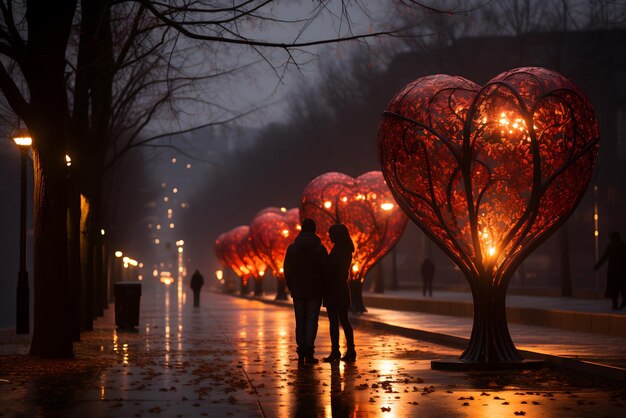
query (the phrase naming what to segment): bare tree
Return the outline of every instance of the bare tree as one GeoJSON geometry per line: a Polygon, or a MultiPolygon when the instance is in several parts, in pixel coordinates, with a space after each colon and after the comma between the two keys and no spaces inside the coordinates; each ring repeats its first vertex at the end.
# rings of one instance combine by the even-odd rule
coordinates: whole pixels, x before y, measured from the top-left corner
{"type": "MultiPolygon", "coordinates": [[[[278,77],[286,65],[303,63],[299,57],[309,56],[305,48],[316,45],[400,34],[402,28],[353,34],[348,6],[366,7],[361,1],[314,1],[310,10],[295,18],[277,17],[277,1],[261,0],[234,2],[127,0],[61,0],[54,2],[43,0],[21,1],[1,0],[0,8],[0,88],[12,110],[28,127],[34,139],[32,148],[35,174],[34,272],[35,318],[31,354],[52,357],[72,357],[70,289],[77,286],[77,280],[91,287],[91,281],[78,279],[78,269],[74,268],[71,282],[68,278],[68,259],[66,225],[66,211],[70,208],[72,253],[76,254],[77,189],[91,195],[91,208],[98,208],[99,187],[93,188],[105,165],[105,157],[112,146],[114,156],[120,128],[125,131],[134,126],[135,137],[162,105],[171,105],[171,89],[151,104],[135,124],[117,123],[124,107],[134,100],[126,99],[118,103],[121,107],[114,109],[116,75],[129,71],[137,75],[159,62],[152,53],[168,44],[171,52],[176,51],[179,37],[207,42],[218,49],[222,46],[241,47],[254,51],[274,69],[278,77]],[[302,40],[310,23],[322,16],[335,20],[339,29],[336,37],[302,40]],[[256,39],[257,28],[278,25],[293,25],[295,30],[288,40],[256,39]],[[66,153],[72,154],[72,181],[80,180],[78,189],[73,186],[68,205],[66,153]],[[128,31],[127,42],[113,41],[112,21],[128,31]],[[282,51],[283,57],[278,65],[267,57],[269,49],[282,51]],[[152,40],[154,49],[141,50],[136,47],[146,40],[152,40]],[[332,3],[340,3],[339,14],[333,15],[332,3]],[[71,43],[73,30],[78,30],[78,43],[71,43]],[[128,13],[116,14],[119,9],[128,13]]],[[[164,85],[171,88],[177,77],[168,72],[164,85]]],[[[140,89],[142,98],[153,86],[149,83],[140,89]]],[[[168,59],[165,66],[170,70],[178,64],[168,59]]],[[[133,148],[131,134],[125,148],[133,148]]],[[[91,221],[90,233],[93,237],[95,221],[91,221]]],[[[179,79],[176,85],[185,86],[185,79],[179,79]]],[[[85,272],[94,271],[89,261],[85,272]]],[[[131,86],[126,97],[133,97],[131,86]]],[[[89,321],[85,318],[84,327],[89,328],[89,321]]],[[[417,2],[410,7],[424,7],[417,2]]],[[[93,247],[86,253],[94,254],[93,247]]]]}

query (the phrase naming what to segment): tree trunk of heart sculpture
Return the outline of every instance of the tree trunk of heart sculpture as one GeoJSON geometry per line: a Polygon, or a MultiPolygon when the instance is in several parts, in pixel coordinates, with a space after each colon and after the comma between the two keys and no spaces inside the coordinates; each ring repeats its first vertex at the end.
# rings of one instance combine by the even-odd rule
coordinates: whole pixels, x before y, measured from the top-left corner
{"type": "MultiPolygon", "coordinates": [[[[505,298],[506,294],[506,286],[502,287],[491,286],[491,277],[480,277],[478,283],[472,286],[472,291],[474,307],[474,316],[472,333],[467,347],[460,358],[462,361],[476,363],[508,363],[521,361],[522,357],[516,349],[509,332],[506,316],[505,298]]],[[[474,282],[474,278],[468,277],[470,283],[474,282]]]]}
{"type": "Polygon", "coordinates": [[[351,312],[356,313],[363,313],[368,312],[364,305],[362,293],[363,283],[359,280],[351,280],[349,283],[351,298],[351,312]]]}
{"type": "Polygon", "coordinates": [[[286,284],[285,279],[284,277],[276,277],[276,281],[277,289],[276,296],[275,300],[287,300],[286,284]]]}

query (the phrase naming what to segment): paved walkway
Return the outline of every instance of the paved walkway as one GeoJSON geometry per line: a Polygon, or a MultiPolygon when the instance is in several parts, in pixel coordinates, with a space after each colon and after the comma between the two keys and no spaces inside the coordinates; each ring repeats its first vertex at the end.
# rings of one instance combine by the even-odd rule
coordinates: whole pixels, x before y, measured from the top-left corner
{"type": "MultiPolygon", "coordinates": [[[[17,388],[13,382],[0,384],[0,390],[19,395],[21,389],[29,396],[5,396],[7,392],[0,392],[0,416],[51,417],[227,417],[405,417],[409,416],[440,417],[486,416],[493,417],[529,416],[534,417],[622,417],[626,411],[626,392],[595,378],[581,378],[550,369],[532,372],[482,373],[432,371],[430,365],[431,359],[454,359],[461,350],[383,332],[360,323],[355,326],[358,356],[356,364],[324,364],[298,366],[295,354],[293,312],[288,307],[206,292],[202,296],[202,307],[194,309],[185,290],[155,284],[144,285],[140,325],[135,333],[117,332],[110,324],[111,314],[97,322],[97,330],[103,330],[105,338],[87,352],[83,344],[89,344],[90,333],[85,333],[76,361],[92,363],[102,356],[113,356],[113,363],[102,369],[75,394],[56,400],[51,382],[29,382],[17,388]],[[58,414],[51,413],[51,403],[61,409],[58,414]]],[[[329,353],[327,319],[321,317],[317,343],[318,357],[329,353]]],[[[368,313],[392,320],[388,311],[368,313]]],[[[30,373],[20,369],[14,373],[30,373]]]]}
{"type": "MultiPolygon", "coordinates": [[[[556,328],[509,323],[509,328],[512,338],[518,349],[529,351],[526,357],[532,356],[534,353],[579,360],[586,363],[597,363],[608,366],[606,376],[626,379],[626,370],[608,370],[614,368],[626,369],[626,338],[592,333],[569,331],[556,328]]],[[[448,343],[454,346],[464,346],[471,333],[473,321],[470,317],[441,315],[418,312],[373,308],[369,308],[367,313],[354,317],[363,322],[371,322],[389,331],[401,331],[401,335],[412,335],[417,338],[427,339],[439,343],[448,343]]],[[[536,307],[543,306],[553,307],[566,305],[583,312],[583,308],[600,309],[600,301],[575,300],[561,301],[567,298],[548,298],[520,296],[509,296],[509,302],[520,304],[516,306],[536,307]]],[[[466,300],[471,303],[471,295],[452,292],[436,292],[432,300],[466,300]]],[[[411,296],[411,292],[390,292],[376,296],[381,298],[402,296],[407,297],[411,296]]],[[[587,365],[573,364],[575,369],[596,372],[587,365]]],[[[264,295],[262,300],[273,301],[273,295],[264,295]]],[[[423,298],[420,294],[413,293],[414,298],[423,298]]]]}
{"type": "MultiPolygon", "coordinates": [[[[506,303],[507,307],[515,307],[578,312],[610,314],[626,316],[626,309],[622,310],[611,310],[611,300],[606,298],[602,299],[583,299],[568,297],[531,296],[508,294],[506,303]]],[[[445,301],[472,302],[472,293],[464,292],[441,291],[435,290],[432,297],[424,297],[421,291],[413,290],[403,290],[395,291],[387,290],[381,294],[366,292],[365,294],[370,297],[393,298],[405,298],[419,300],[438,300],[445,301]]]]}

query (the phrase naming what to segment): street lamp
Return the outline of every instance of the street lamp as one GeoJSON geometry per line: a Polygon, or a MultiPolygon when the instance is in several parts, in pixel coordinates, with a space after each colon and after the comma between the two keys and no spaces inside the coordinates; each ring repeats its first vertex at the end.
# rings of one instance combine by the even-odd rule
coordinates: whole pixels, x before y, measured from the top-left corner
{"type": "Polygon", "coordinates": [[[29,293],[28,274],[26,268],[26,171],[28,151],[32,143],[32,139],[28,131],[24,129],[20,129],[13,133],[13,140],[19,148],[21,153],[20,182],[20,264],[18,276],[17,291],[16,318],[16,334],[29,334],[29,293]]]}

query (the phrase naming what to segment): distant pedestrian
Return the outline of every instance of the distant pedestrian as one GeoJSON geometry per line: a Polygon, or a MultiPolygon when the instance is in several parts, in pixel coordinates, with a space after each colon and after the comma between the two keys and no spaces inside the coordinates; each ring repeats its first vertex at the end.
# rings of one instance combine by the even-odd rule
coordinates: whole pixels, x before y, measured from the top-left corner
{"type": "Polygon", "coordinates": [[[626,243],[621,238],[619,232],[615,231],[610,233],[610,241],[608,246],[601,258],[594,266],[594,270],[598,270],[604,262],[608,260],[607,276],[605,297],[612,299],[612,310],[623,309],[626,304],[626,292],[625,288],[626,282],[626,243]],[[621,304],[618,304],[620,293],[622,298],[621,304]]]}
{"type": "Polygon", "coordinates": [[[310,363],[317,363],[318,361],[314,356],[314,344],[317,332],[319,313],[322,302],[323,290],[324,269],[328,255],[320,239],[316,234],[316,225],[313,220],[306,218],[301,225],[301,231],[293,243],[288,247],[284,261],[284,272],[287,286],[292,294],[296,325],[296,336],[298,359],[299,363],[305,362],[310,363]]]}
{"type": "Polygon", "coordinates": [[[197,269],[192,276],[190,286],[193,291],[194,295],[194,307],[199,307],[200,301],[200,292],[202,287],[204,283],[203,277],[197,269]]]}
{"type": "Polygon", "coordinates": [[[421,266],[421,272],[423,280],[423,296],[425,297],[427,293],[432,297],[432,293],[433,283],[435,272],[435,266],[430,258],[426,257],[423,262],[421,266]]]}
{"type": "Polygon", "coordinates": [[[354,362],[356,358],[353,330],[348,317],[348,312],[350,305],[350,292],[348,284],[350,267],[352,262],[352,254],[355,248],[347,228],[344,224],[335,224],[330,227],[328,232],[331,241],[334,245],[329,255],[326,270],[324,292],[324,306],[326,307],[329,323],[332,350],[329,356],[324,358],[324,362],[334,362],[340,359],[347,362],[354,362]],[[347,348],[345,355],[341,358],[339,343],[339,321],[342,326],[346,340],[347,348]]]}

